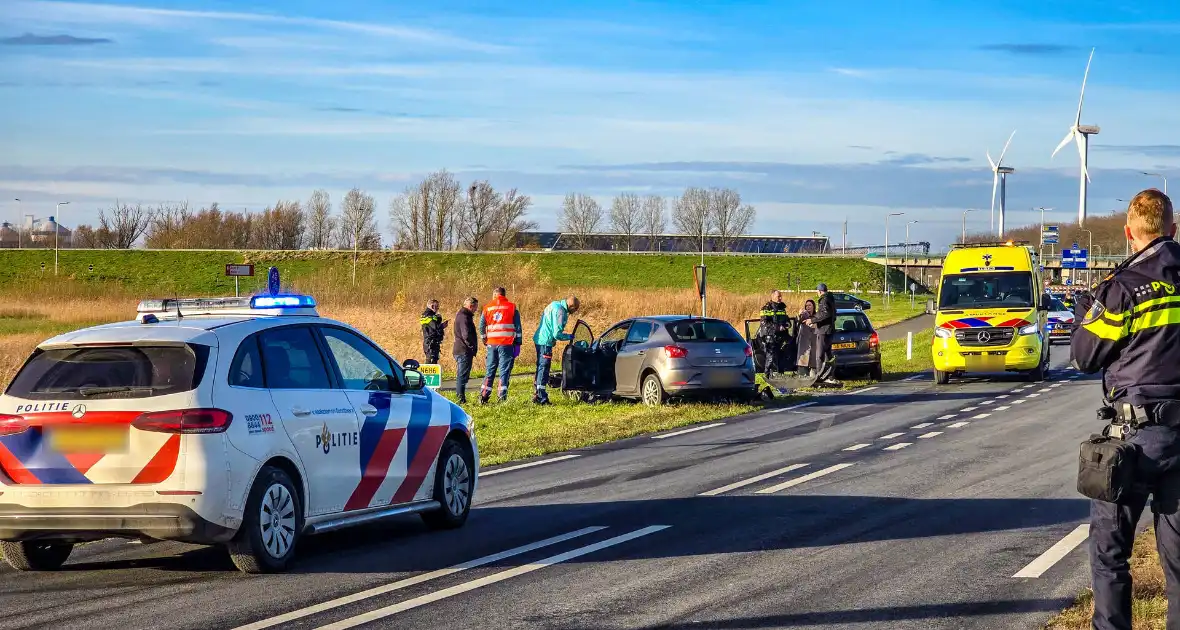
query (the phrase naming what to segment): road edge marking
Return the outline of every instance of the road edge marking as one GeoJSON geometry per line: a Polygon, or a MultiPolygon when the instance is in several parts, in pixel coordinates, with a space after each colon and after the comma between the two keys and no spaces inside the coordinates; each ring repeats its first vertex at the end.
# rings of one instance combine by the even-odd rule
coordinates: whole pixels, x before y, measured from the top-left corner
{"type": "Polygon", "coordinates": [[[1081,524],[1039,556],[1011,577],[1016,578],[1038,578],[1060,561],[1088,538],[1089,532],[1089,524],[1081,524]]]}
{"type": "Polygon", "coordinates": [[[651,436],[651,439],[663,439],[691,433],[707,429],[723,426],[727,423],[723,422],[717,422],[715,423],[708,424],[659,435],[651,436]]]}
{"type": "Polygon", "coordinates": [[[571,459],[581,457],[580,455],[574,454],[570,454],[557,457],[500,468],[489,471],[481,471],[478,476],[481,477],[490,476],[502,473],[514,471],[571,459]]]}

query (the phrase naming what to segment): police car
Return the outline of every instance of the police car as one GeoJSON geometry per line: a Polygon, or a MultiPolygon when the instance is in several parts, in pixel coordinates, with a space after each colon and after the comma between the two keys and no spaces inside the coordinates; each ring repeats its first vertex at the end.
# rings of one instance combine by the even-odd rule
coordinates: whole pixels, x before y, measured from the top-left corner
{"type": "Polygon", "coordinates": [[[139,304],[137,320],[83,329],[48,339],[35,350],[0,398],[0,544],[6,562],[20,570],[54,570],[64,564],[75,544],[110,537],[225,545],[238,569],[250,573],[281,571],[289,564],[301,537],[397,515],[419,514],[431,528],[456,528],[466,521],[476,486],[479,458],[471,419],[462,409],[426,387],[414,361],[402,366],[352,326],[318,316],[312,296],[272,294],[249,297],[147,300],[139,304]]]}
{"type": "Polygon", "coordinates": [[[1074,315],[1072,311],[1066,308],[1059,296],[1052,296],[1050,303],[1047,328],[1048,328],[1050,343],[1055,343],[1063,341],[1067,344],[1070,340],[1074,322],[1074,315]]]}

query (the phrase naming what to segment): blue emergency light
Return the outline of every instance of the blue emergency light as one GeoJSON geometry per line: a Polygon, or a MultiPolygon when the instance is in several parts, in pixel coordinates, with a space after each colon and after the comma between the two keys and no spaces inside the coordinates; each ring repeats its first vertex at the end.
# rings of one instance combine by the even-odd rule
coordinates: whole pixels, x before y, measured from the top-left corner
{"type": "Polygon", "coordinates": [[[313,297],[309,295],[256,295],[251,298],[250,303],[250,308],[255,309],[266,309],[287,307],[302,308],[312,308],[316,307],[316,303],[313,297]]]}

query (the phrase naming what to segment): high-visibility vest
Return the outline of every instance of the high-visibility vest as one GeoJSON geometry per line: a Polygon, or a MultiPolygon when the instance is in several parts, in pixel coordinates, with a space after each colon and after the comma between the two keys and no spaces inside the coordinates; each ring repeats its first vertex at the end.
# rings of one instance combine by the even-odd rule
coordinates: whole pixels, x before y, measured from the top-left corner
{"type": "Polygon", "coordinates": [[[485,332],[487,345],[500,346],[514,345],[516,334],[514,322],[515,318],[516,308],[513,303],[502,297],[497,297],[484,307],[483,314],[486,327],[485,332]]]}

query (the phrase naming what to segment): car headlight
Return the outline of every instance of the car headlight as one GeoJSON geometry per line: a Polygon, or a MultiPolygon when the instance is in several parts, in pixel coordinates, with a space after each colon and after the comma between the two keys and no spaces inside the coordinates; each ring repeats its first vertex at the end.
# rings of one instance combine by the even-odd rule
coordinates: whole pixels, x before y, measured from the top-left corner
{"type": "Polygon", "coordinates": [[[952,338],[953,334],[952,330],[947,328],[936,328],[934,332],[935,337],[944,338],[952,338]]]}
{"type": "Polygon", "coordinates": [[[1030,335],[1038,333],[1038,324],[1033,323],[1019,329],[1019,333],[1022,335],[1030,335]]]}

